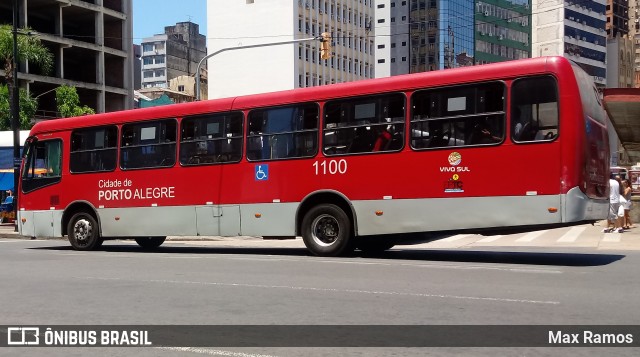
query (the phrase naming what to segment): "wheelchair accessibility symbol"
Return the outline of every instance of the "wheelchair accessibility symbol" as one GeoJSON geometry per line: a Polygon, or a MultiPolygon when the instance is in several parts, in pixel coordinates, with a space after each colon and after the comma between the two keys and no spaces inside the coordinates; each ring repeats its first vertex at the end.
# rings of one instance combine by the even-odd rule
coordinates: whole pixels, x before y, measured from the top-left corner
{"type": "Polygon", "coordinates": [[[264,181],[268,180],[268,165],[257,165],[255,168],[255,179],[258,181],[264,181]]]}

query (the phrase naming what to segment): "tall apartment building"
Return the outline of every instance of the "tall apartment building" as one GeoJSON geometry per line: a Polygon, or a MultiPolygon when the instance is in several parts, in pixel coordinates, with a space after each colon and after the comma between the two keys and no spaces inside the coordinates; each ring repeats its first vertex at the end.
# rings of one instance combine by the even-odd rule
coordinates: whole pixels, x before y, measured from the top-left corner
{"type": "Polygon", "coordinates": [[[625,37],[629,32],[629,0],[606,0],[606,30],[608,38],[625,37]]]}
{"type": "Polygon", "coordinates": [[[181,22],[173,26],[165,26],[164,33],[143,39],[141,43],[142,49],[142,88],[160,87],[164,88],[168,87],[171,80],[181,76],[193,76],[200,60],[205,57],[207,52],[205,36],[199,33],[199,25],[191,22],[181,22]]]}
{"type": "MultiPolygon", "coordinates": [[[[19,0],[19,27],[29,27],[38,33],[43,43],[54,56],[54,69],[50,74],[43,75],[31,70],[26,63],[21,64],[18,77],[20,86],[27,89],[39,99],[39,114],[47,113],[43,116],[56,116],[56,110],[54,89],[63,84],[75,86],[83,105],[87,105],[99,112],[115,111],[133,107],[133,63],[134,59],[132,37],[132,0],[61,0],[53,1],[31,0],[19,0]]],[[[12,1],[1,1],[0,6],[0,23],[12,24],[12,1]]],[[[5,75],[0,70],[0,77],[5,75]]]]}
{"type": "Polygon", "coordinates": [[[376,5],[376,76],[381,77],[400,74],[419,72],[465,66],[474,64],[474,0],[377,0],[376,5]]]}
{"type": "Polygon", "coordinates": [[[531,57],[531,11],[530,0],[485,0],[475,2],[475,64],[481,64],[490,63],[531,57]]]}
{"type": "Polygon", "coordinates": [[[281,90],[351,81],[374,77],[374,32],[372,28],[374,0],[272,0],[268,1],[258,0],[232,1],[207,0],[208,21],[207,46],[210,53],[239,46],[245,46],[289,41],[316,37],[325,32],[331,33],[333,40],[333,56],[326,60],[320,58],[320,41],[314,40],[247,49],[227,50],[208,59],[208,88],[209,98],[216,98],[281,90]]]}
{"type": "Polygon", "coordinates": [[[629,12],[629,38],[633,41],[634,49],[634,88],[640,88],[640,0],[629,0],[629,4],[628,8],[629,12]]]}
{"type": "Polygon", "coordinates": [[[564,56],[578,63],[587,73],[593,77],[596,84],[602,87],[606,84],[607,71],[606,28],[606,0],[532,0],[532,57],[554,55],[564,56]]]}
{"type": "Polygon", "coordinates": [[[529,0],[488,0],[484,1],[464,0],[378,0],[376,4],[376,73],[378,77],[408,73],[427,71],[531,57],[530,35],[531,29],[529,0]]]}

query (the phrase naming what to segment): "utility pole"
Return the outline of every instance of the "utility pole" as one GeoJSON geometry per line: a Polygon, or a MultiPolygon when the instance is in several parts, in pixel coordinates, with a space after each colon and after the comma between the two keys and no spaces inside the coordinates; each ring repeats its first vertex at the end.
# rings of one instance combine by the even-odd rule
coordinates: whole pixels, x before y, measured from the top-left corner
{"type": "Polygon", "coordinates": [[[18,43],[17,39],[18,33],[18,28],[19,10],[18,8],[19,0],[14,0],[13,5],[13,70],[12,117],[11,126],[13,133],[14,155],[14,199],[13,203],[14,215],[16,222],[15,228],[17,229],[18,188],[19,184],[20,158],[20,140],[19,129],[20,125],[19,110],[19,95],[18,72],[18,43]]]}
{"type": "MultiPolygon", "coordinates": [[[[244,49],[264,47],[287,44],[290,44],[317,40],[323,42],[330,41],[331,37],[328,33],[321,36],[314,37],[295,40],[250,45],[239,46],[235,47],[225,48],[219,50],[202,58],[198,64],[196,71],[195,77],[196,83],[196,101],[200,101],[200,69],[204,61],[218,54],[226,51],[244,49]]],[[[322,52],[327,53],[327,58],[331,56],[327,52],[330,51],[330,47],[328,47],[322,52]]]]}

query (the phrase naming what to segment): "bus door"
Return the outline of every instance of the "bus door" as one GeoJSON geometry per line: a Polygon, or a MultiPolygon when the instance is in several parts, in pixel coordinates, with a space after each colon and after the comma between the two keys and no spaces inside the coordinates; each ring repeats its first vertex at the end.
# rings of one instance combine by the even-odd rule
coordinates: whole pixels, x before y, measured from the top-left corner
{"type": "Polygon", "coordinates": [[[240,210],[238,205],[220,205],[221,193],[224,189],[222,183],[224,172],[231,167],[235,167],[242,157],[243,141],[243,125],[244,117],[242,112],[227,112],[185,117],[182,122],[181,148],[180,152],[182,165],[191,167],[206,176],[206,184],[191,188],[192,194],[204,203],[196,206],[196,230],[198,235],[210,235],[233,236],[238,235],[240,230],[240,210]]]}
{"type": "Polygon", "coordinates": [[[62,159],[62,139],[39,140],[31,137],[27,142],[24,156],[25,160],[22,168],[21,187],[18,203],[21,207],[29,207],[23,212],[19,212],[20,230],[21,235],[37,237],[49,237],[61,234],[54,231],[60,229],[59,224],[54,224],[61,211],[61,207],[55,207],[59,202],[59,188],[56,184],[61,181],[62,159]],[[25,224],[20,220],[26,218],[25,224]]]}
{"type": "Polygon", "coordinates": [[[520,172],[526,173],[515,178],[508,186],[516,188],[515,194],[523,197],[521,207],[524,211],[516,215],[522,220],[521,224],[558,223],[562,221],[561,213],[556,215],[549,215],[547,207],[561,207],[561,147],[558,134],[559,124],[559,94],[556,78],[549,76],[534,76],[515,80],[511,87],[510,132],[513,145],[510,152],[513,160],[512,167],[518,167],[520,172]]]}

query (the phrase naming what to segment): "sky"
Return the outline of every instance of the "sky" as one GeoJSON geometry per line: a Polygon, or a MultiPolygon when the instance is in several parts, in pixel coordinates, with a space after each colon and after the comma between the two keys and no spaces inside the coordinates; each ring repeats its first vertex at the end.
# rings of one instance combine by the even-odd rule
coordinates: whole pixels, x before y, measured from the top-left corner
{"type": "Polygon", "coordinates": [[[140,44],[142,39],[158,34],[164,33],[164,27],[174,25],[178,22],[190,21],[199,25],[200,33],[206,36],[206,4],[207,0],[133,0],[133,44],[140,44]]]}

